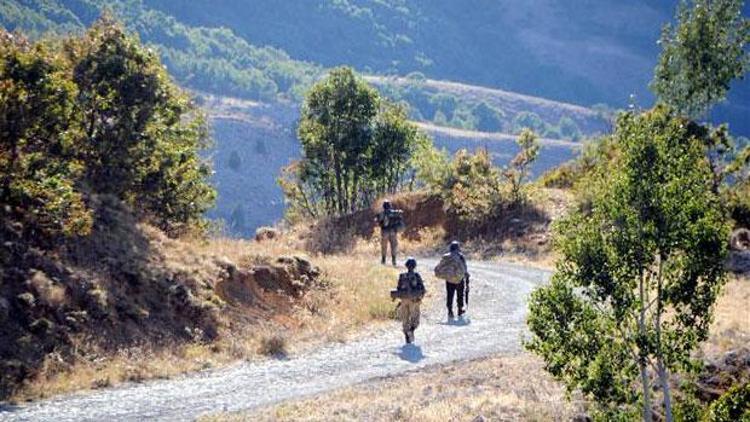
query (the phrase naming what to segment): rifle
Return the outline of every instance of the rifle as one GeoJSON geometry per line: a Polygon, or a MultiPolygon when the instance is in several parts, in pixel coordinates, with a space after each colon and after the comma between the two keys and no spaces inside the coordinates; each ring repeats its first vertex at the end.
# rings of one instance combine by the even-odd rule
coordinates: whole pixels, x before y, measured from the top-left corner
{"type": "Polygon", "coordinates": [[[464,288],[465,296],[465,303],[468,308],[469,303],[470,283],[470,277],[468,273],[467,274],[465,280],[465,290],[464,288]]]}

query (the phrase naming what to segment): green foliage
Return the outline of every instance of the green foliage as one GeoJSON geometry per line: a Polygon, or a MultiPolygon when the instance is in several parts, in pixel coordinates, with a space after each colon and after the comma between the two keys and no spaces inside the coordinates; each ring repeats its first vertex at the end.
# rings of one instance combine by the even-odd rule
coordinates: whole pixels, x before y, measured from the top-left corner
{"type": "Polygon", "coordinates": [[[440,191],[442,187],[446,182],[450,171],[450,161],[448,153],[445,149],[437,149],[429,137],[420,133],[416,140],[414,152],[412,156],[410,165],[414,170],[414,177],[417,183],[424,186],[433,191],[440,191]]]}
{"type": "Polygon", "coordinates": [[[73,78],[79,89],[77,101],[83,123],[85,148],[80,153],[86,164],[87,183],[98,193],[112,194],[144,211],[161,229],[178,231],[185,223],[201,221],[204,211],[212,205],[216,193],[206,184],[211,171],[197,153],[208,145],[208,134],[205,119],[189,98],[172,83],[155,53],[142,47],[138,39],[127,34],[122,26],[105,16],[93,26],[84,37],[70,42],[68,47],[73,63],[73,78]]]}
{"type": "Polygon", "coordinates": [[[535,291],[530,299],[528,324],[533,336],[526,347],[546,360],[546,369],[573,391],[578,389],[595,402],[605,414],[632,414],[641,406],[645,416],[650,411],[651,371],[655,367],[663,390],[670,371],[690,370],[690,354],[707,335],[714,303],[724,281],[724,262],[728,229],[720,200],[713,187],[713,171],[706,157],[708,129],[674,115],[661,106],[642,115],[621,114],[613,140],[618,151],[615,158],[599,165],[586,180],[591,205],[574,212],[555,227],[555,246],[561,257],[551,284],[535,291]],[[641,387],[636,387],[640,373],[641,387]]]}
{"type": "Polygon", "coordinates": [[[318,83],[307,93],[298,130],[303,149],[303,159],[297,164],[285,170],[279,182],[291,206],[291,214],[303,212],[310,216],[325,215],[340,215],[368,206],[378,196],[388,192],[395,192],[404,182],[409,169],[409,164],[419,133],[415,125],[408,123],[406,110],[401,106],[382,101],[378,93],[348,68],[338,68],[331,71],[327,78],[318,83]]]}
{"type": "Polygon", "coordinates": [[[207,182],[211,170],[198,154],[207,145],[208,135],[204,117],[169,79],[157,57],[124,31],[122,26],[105,17],[84,35],[53,44],[41,43],[31,44],[3,32],[0,63],[0,107],[3,111],[0,164],[3,170],[2,189],[3,213],[26,225],[29,233],[39,232],[53,236],[86,234],[91,226],[91,212],[85,205],[90,194],[112,195],[129,204],[146,218],[160,227],[174,233],[203,223],[203,212],[212,204],[215,193],[207,182]]]}
{"type": "Polygon", "coordinates": [[[80,123],[77,119],[75,102],[77,87],[69,80],[64,60],[43,44],[33,45],[0,29],[0,175],[0,214],[5,222],[9,219],[19,221],[30,236],[84,235],[90,230],[92,223],[91,213],[85,204],[82,195],[76,189],[81,179],[83,163],[77,159],[76,152],[81,146],[80,123]]]}
{"type": "Polygon", "coordinates": [[[547,129],[547,124],[542,120],[540,116],[532,112],[519,112],[514,118],[513,123],[514,133],[520,133],[525,129],[529,129],[536,133],[544,134],[547,129]]]}
{"type": "Polygon", "coordinates": [[[500,110],[496,109],[483,101],[473,107],[472,113],[476,119],[476,129],[486,132],[501,132],[503,129],[503,122],[505,118],[505,114],[500,110]]]}
{"type": "Polygon", "coordinates": [[[541,176],[540,183],[546,187],[568,189],[572,188],[582,194],[587,190],[586,186],[580,186],[581,182],[585,183],[588,178],[598,167],[603,165],[613,159],[617,152],[612,137],[607,136],[584,143],[581,153],[577,158],[550,170],[541,176]]]}
{"type": "Polygon", "coordinates": [[[712,403],[708,410],[706,420],[710,422],[746,422],[750,421],[750,382],[743,385],[738,385],[730,389],[718,399],[712,403]]]}
{"type": "Polygon", "coordinates": [[[575,142],[579,141],[582,137],[582,133],[579,127],[574,120],[566,116],[562,116],[558,124],[559,131],[560,135],[563,139],[568,139],[575,142]]]}
{"type": "Polygon", "coordinates": [[[681,3],[677,14],[678,26],[665,25],[661,39],[662,51],[651,87],[660,100],[680,113],[694,118],[704,116],[713,105],[724,100],[733,80],[743,77],[750,67],[750,55],[745,48],[750,39],[750,21],[742,15],[743,0],[692,0],[681,3]]]}
{"type": "Polygon", "coordinates": [[[510,163],[503,173],[503,175],[507,180],[510,186],[510,190],[511,200],[513,204],[520,204],[526,199],[523,190],[524,184],[529,172],[529,166],[535,161],[538,156],[540,147],[536,135],[529,129],[524,129],[518,137],[517,142],[520,150],[510,163]]]}
{"type": "Polygon", "coordinates": [[[487,150],[481,149],[470,155],[466,150],[458,150],[449,166],[449,173],[442,188],[442,193],[447,211],[461,223],[465,224],[469,223],[480,225],[498,214],[503,204],[503,196],[500,171],[492,163],[491,157],[487,150]]]}
{"type": "Polygon", "coordinates": [[[229,168],[235,171],[239,171],[241,167],[242,163],[242,162],[241,158],[239,154],[236,150],[232,150],[232,151],[228,160],[227,164],[229,168]]]}
{"type": "Polygon", "coordinates": [[[218,94],[264,100],[283,98],[301,99],[301,94],[322,71],[318,66],[290,59],[286,53],[270,47],[255,47],[225,28],[191,27],[160,11],[150,8],[141,0],[108,1],[100,0],[80,0],[71,4],[67,2],[45,1],[32,4],[12,1],[7,4],[0,5],[0,22],[9,28],[19,28],[34,36],[38,36],[52,32],[59,35],[80,32],[86,24],[107,10],[125,22],[129,30],[137,31],[143,40],[157,50],[172,76],[181,84],[194,89],[210,91],[218,94]]]}

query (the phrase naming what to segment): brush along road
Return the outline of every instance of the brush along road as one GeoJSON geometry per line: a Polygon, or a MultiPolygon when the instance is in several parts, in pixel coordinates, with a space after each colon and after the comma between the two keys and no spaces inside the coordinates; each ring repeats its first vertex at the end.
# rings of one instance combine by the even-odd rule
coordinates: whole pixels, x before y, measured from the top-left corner
{"type": "MultiPolygon", "coordinates": [[[[425,303],[424,316],[414,345],[403,345],[403,336],[395,321],[387,330],[381,330],[361,339],[344,344],[333,344],[309,353],[284,359],[242,363],[219,370],[211,370],[175,379],[125,385],[121,387],[65,396],[18,407],[0,407],[0,421],[163,420],[185,420],[212,413],[245,410],[327,391],[377,378],[419,369],[427,366],[471,359],[498,353],[512,354],[520,351],[522,336],[525,332],[526,299],[533,288],[548,280],[550,272],[511,264],[469,262],[474,295],[465,320],[447,323],[443,300],[445,292],[442,283],[428,283],[432,298],[425,303]]],[[[426,275],[432,272],[437,260],[421,259],[417,270],[426,275]]],[[[383,294],[387,296],[395,281],[387,281],[383,286],[383,294]]]]}

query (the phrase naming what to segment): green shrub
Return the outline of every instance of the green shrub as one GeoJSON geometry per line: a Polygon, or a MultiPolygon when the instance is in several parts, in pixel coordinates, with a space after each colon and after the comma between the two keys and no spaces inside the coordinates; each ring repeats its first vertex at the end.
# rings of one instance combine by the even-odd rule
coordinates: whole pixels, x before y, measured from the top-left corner
{"type": "Polygon", "coordinates": [[[710,422],[746,422],[750,421],[750,382],[743,385],[739,385],[732,388],[710,405],[705,419],[710,422]]]}

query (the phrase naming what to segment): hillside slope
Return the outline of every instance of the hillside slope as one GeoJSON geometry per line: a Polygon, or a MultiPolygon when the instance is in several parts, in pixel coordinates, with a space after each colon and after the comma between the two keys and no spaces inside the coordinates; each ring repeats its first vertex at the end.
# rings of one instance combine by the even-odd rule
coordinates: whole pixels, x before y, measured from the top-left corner
{"type": "MultiPolygon", "coordinates": [[[[430,77],[504,89],[542,97],[588,105],[604,103],[617,107],[626,106],[632,93],[640,105],[647,106],[653,99],[647,88],[660,50],[657,43],[662,25],[672,20],[678,1],[616,0],[562,2],[550,0],[415,0],[287,0],[282,3],[272,0],[254,0],[249,4],[243,0],[193,0],[189,8],[174,0],[145,0],[149,6],[164,11],[192,25],[225,26],[258,45],[270,45],[288,52],[293,57],[329,66],[349,64],[364,72],[404,75],[415,70],[430,77]]],[[[714,116],[718,120],[731,122],[736,132],[750,134],[746,108],[750,103],[750,82],[736,83],[728,104],[718,108],[714,116]]],[[[750,5],[745,5],[745,14],[750,14],[750,5]]]]}

